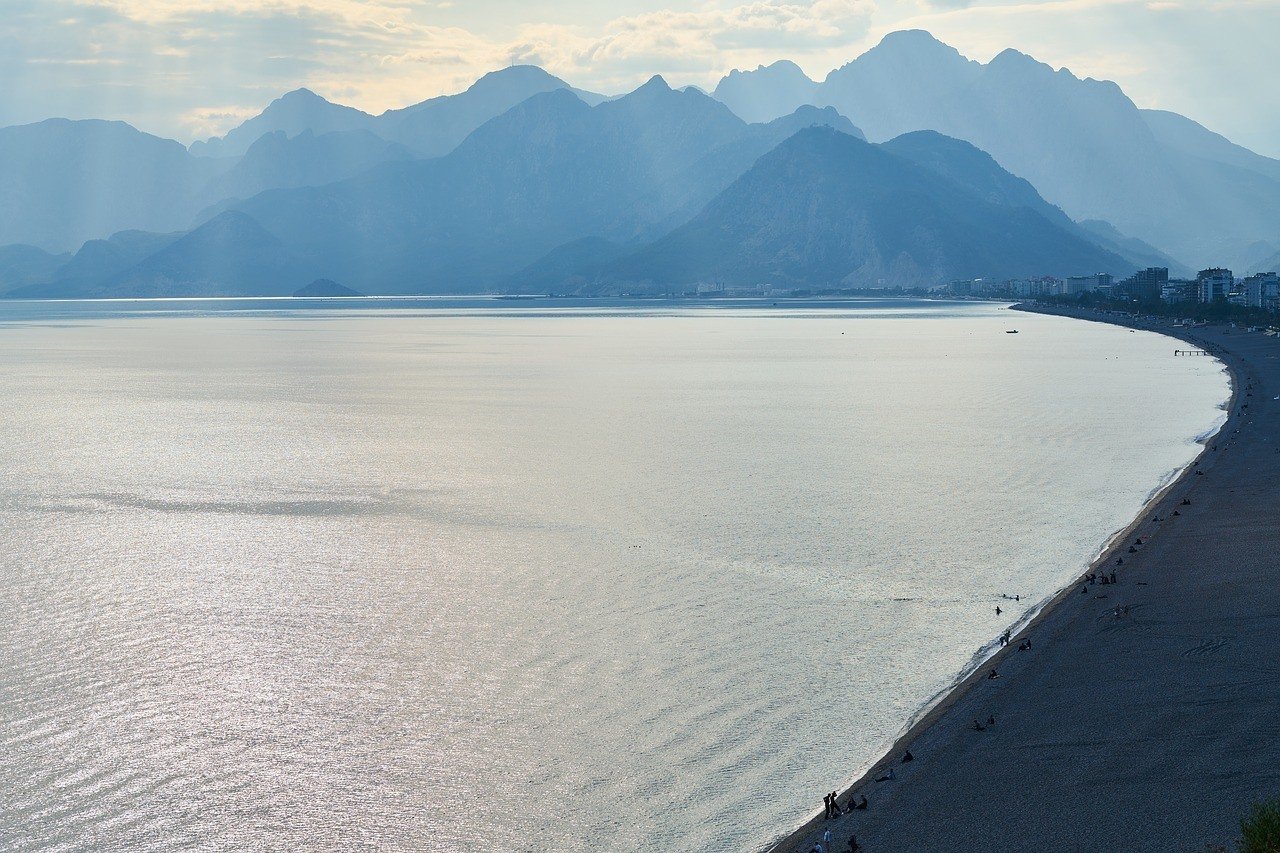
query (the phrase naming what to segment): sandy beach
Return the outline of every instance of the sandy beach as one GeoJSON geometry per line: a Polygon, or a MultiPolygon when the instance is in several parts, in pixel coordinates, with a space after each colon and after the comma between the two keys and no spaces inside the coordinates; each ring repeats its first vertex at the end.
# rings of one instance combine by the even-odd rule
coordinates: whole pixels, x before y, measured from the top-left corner
{"type": "Polygon", "coordinates": [[[1117,584],[1078,583],[1068,588],[986,665],[950,693],[853,786],[840,789],[839,804],[865,795],[869,807],[824,821],[821,791],[814,791],[815,817],[775,845],[774,851],[811,851],[829,828],[834,851],[847,851],[852,834],[865,851],[1204,851],[1209,844],[1234,849],[1240,819],[1254,801],[1280,794],[1280,528],[1276,520],[1280,481],[1280,390],[1280,339],[1226,326],[1175,328],[1165,320],[1141,321],[1114,315],[1071,313],[1082,318],[1153,330],[1211,350],[1232,372],[1235,393],[1227,423],[1183,476],[1143,513],[1089,571],[1117,572],[1117,584]],[[893,768],[893,780],[875,782],[893,768]]]}

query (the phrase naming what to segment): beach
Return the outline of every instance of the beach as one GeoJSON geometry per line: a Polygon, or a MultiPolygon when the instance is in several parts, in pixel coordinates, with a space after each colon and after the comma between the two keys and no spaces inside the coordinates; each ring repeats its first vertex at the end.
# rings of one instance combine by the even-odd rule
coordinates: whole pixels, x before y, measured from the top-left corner
{"type": "Polygon", "coordinates": [[[868,807],[824,821],[821,790],[814,791],[815,816],[771,849],[810,852],[830,829],[832,850],[848,851],[850,835],[866,851],[1190,851],[1233,847],[1251,802],[1280,795],[1280,567],[1276,488],[1280,481],[1280,388],[1280,340],[1229,326],[1175,327],[1170,322],[1075,311],[1068,315],[1156,331],[1213,352],[1231,371],[1234,393],[1226,423],[1187,471],[1160,494],[1085,574],[1116,573],[1116,584],[1078,582],[1066,588],[999,653],[956,687],[903,735],[886,756],[850,787],[833,778],[842,808],[854,797],[866,796],[868,807]]]}

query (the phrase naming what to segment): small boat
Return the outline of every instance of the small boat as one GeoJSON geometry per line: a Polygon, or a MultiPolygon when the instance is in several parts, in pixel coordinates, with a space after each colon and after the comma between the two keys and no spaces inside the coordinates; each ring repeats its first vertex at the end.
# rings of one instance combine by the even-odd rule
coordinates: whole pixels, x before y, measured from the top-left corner
{"type": "Polygon", "coordinates": [[[1014,329],[1012,330],[1006,330],[1006,334],[1019,334],[1018,330],[1014,329]]]}

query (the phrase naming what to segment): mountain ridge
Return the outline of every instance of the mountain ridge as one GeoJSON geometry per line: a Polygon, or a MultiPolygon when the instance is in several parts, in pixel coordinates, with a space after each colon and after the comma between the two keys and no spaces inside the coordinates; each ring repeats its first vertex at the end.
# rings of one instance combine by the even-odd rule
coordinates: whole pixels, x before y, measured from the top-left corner
{"type": "MultiPolygon", "coordinates": [[[[1246,247],[1260,240],[1274,240],[1280,232],[1280,162],[1262,157],[1181,116],[1139,110],[1115,82],[1076,77],[1068,68],[1056,69],[1010,47],[985,64],[970,60],[923,30],[891,33],[864,54],[827,74],[810,99],[813,104],[834,106],[879,143],[913,130],[932,130],[967,141],[992,155],[1003,168],[1030,181],[1040,194],[1076,220],[1101,219],[1192,266],[1242,257],[1246,247]]],[[[749,84],[752,76],[737,75],[738,89],[749,84]]]]}
{"type": "Polygon", "coordinates": [[[1066,268],[1130,271],[1125,260],[1058,226],[1030,207],[989,203],[963,187],[884,148],[827,127],[804,128],[764,156],[685,225],[609,267],[603,279],[624,284],[690,284],[706,281],[742,286],[765,284],[784,287],[911,287],[935,285],[951,278],[1028,276],[1066,268]]]}
{"type": "MultiPolygon", "coordinates": [[[[117,122],[52,120],[0,132],[0,245],[28,243],[44,255],[17,248],[0,257],[0,290],[100,293],[119,287],[177,293],[204,286],[239,293],[253,287],[278,287],[223,252],[243,251],[298,286],[321,275],[354,284],[368,292],[496,289],[541,263],[542,280],[583,264],[598,273],[691,223],[770,152],[814,125],[874,143],[974,201],[974,221],[996,218],[1048,247],[1080,241],[1128,265],[1193,269],[1186,256],[1243,270],[1268,261],[1280,245],[1280,161],[1256,154],[1180,115],[1137,108],[1115,83],[1078,77],[1011,48],[979,64],[923,31],[901,31],[815,82],[789,60],[727,75],[712,97],[692,85],[675,88],[657,74],[628,94],[610,99],[579,90],[536,66],[512,66],[484,75],[464,91],[375,115],[327,101],[308,88],[290,91],[215,143],[184,147],[117,122]],[[785,100],[810,101],[768,121],[746,122],[726,101],[768,116],[785,100]],[[1041,233],[1007,211],[1030,210],[1055,230],[1041,233]],[[218,159],[192,153],[222,145],[234,150],[248,141],[243,154],[218,159]]],[[[916,211],[940,235],[955,230],[923,208],[916,211]]],[[[913,267],[901,258],[881,265],[904,281],[913,267]]],[[[917,259],[917,278],[948,265],[917,259]]]]}

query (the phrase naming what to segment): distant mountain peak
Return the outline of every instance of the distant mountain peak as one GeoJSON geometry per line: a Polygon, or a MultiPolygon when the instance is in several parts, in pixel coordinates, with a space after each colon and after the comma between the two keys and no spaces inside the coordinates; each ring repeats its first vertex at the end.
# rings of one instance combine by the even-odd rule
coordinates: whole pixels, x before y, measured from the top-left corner
{"type": "Polygon", "coordinates": [[[916,57],[931,55],[949,59],[957,58],[966,59],[957,49],[939,40],[926,30],[912,29],[892,32],[884,36],[878,44],[866,52],[862,57],[916,57]]]}
{"type": "Polygon", "coordinates": [[[661,92],[671,92],[672,90],[668,83],[661,75],[655,74],[641,86],[637,88],[633,94],[638,93],[661,92]]]}
{"type": "Polygon", "coordinates": [[[799,130],[816,126],[825,126],[865,141],[864,133],[832,106],[818,107],[810,105],[802,105],[789,115],[780,117],[768,123],[768,126],[785,131],[789,129],[799,130]]]}
{"type": "Polygon", "coordinates": [[[891,32],[883,37],[879,43],[854,60],[830,72],[825,79],[826,84],[838,86],[841,79],[862,72],[896,73],[900,68],[916,80],[931,78],[937,83],[950,80],[961,74],[972,74],[982,66],[964,56],[955,48],[940,41],[927,31],[915,29],[891,32]]]}
{"type": "Polygon", "coordinates": [[[838,117],[847,121],[849,120],[842,116],[836,108],[831,106],[820,107],[813,105],[806,104],[798,107],[791,115],[797,116],[818,118],[817,117],[833,118],[838,117]]]}
{"type": "Polygon", "coordinates": [[[293,297],[306,298],[347,297],[358,297],[364,295],[359,292],[338,283],[330,279],[320,278],[293,293],[293,297]]]}
{"type": "Polygon", "coordinates": [[[809,102],[815,95],[817,84],[807,76],[799,66],[789,60],[779,60],[768,66],[761,65],[750,71],[734,70],[720,80],[712,95],[727,105],[744,120],[754,123],[766,122],[790,114],[797,106],[809,102]]]}
{"type": "Polygon", "coordinates": [[[690,90],[678,91],[672,89],[661,75],[655,75],[642,85],[630,92],[606,103],[616,105],[630,105],[647,109],[661,103],[676,103],[678,98],[682,97],[692,99],[707,97],[699,92],[690,90]]]}
{"type": "Polygon", "coordinates": [[[309,128],[319,133],[364,128],[372,120],[371,116],[355,108],[331,102],[307,88],[296,88],[272,100],[262,112],[237,126],[220,138],[214,137],[204,142],[192,143],[191,152],[206,156],[222,157],[243,155],[256,140],[266,133],[283,130],[290,138],[309,128]]]}
{"type": "Polygon", "coordinates": [[[797,72],[803,75],[803,70],[793,61],[786,59],[780,59],[767,66],[762,65],[756,70],[770,70],[792,72],[797,72]]]}
{"type": "Polygon", "coordinates": [[[1040,71],[1055,71],[1051,66],[1013,48],[1007,48],[1002,51],[987,64],[989,69],[1015,69],[1022,73],[1040,71]]]}
{"type": "Polygon", "coordinates": [[[275,99],[265,109],[263,113],[267,113],[284,108],[292,110],[322,109],[331,108],[356,110],[331,102],[308,88],[302,87],[290,91],[275,99]]]}
{"type": "Polygon", "coordinates": [[[768,65],[760,64],[754,69],[750,70],[731,69],[728,73],[726,78],[733,79],[750,76],[764,76],[777,75],[791,77],[803,77],[808,80],[806,73],[794,62],[786,59],[780,59],[768,65]]]}
{"type": "Polygon", "coordinates": [[[567,85],[561,80],[540,67],[535,65],[523,64],[509,66],[486,73],[468,88],[468,91],[481,90],[492,86],[503,85],[513,82],[545,82],[563,85],[567,85]]]}
{"type": "Polygon", "coordinates": [[[936,38],[933,34],[926,30],[919,28],[894,31],[887,34],[882,38],[876,47],[895,47],[908,45],[914,47],[925,46],[933,48],[944,48],[948,50],[955,49],[936,38]]]}

